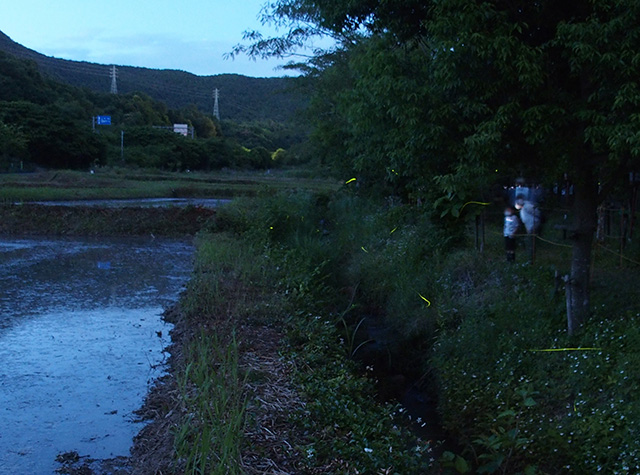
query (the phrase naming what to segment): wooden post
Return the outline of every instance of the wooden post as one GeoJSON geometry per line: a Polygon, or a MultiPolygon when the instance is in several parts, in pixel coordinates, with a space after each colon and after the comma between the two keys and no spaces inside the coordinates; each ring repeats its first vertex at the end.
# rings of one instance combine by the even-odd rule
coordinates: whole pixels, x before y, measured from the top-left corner
{"type": "Polygon", "coordinates": [[[623,265],[623,261],[624,239],[625,239],[624,232],[624,221],[625,211],[624,207],[621,208],[620,219],[620,254],[619,265],[621,269],[623,265]]]}
{"type": "Polygon", "coordinates": [[[567,318],[568,332],[569,336],[573,335],[575,330],[573,327],[572,309],[571,280],[569,275],[563,276],[563,280],[565,284],[566,300],[567,318]]]}
{"type": "Polygon", "coordinates": [[[485,213],[484,209],[481,213],[481,233],[482,231],[481,240],[481,253],[485,252],[484,251],[485,241],[485,213]]]}
{"type": "Polygon", "coordinates": [[[531,251],[530,260],[531,264],[534,264],[536,255],[536,234],[534,233],[535,234],[531,234],[531,251]]]}

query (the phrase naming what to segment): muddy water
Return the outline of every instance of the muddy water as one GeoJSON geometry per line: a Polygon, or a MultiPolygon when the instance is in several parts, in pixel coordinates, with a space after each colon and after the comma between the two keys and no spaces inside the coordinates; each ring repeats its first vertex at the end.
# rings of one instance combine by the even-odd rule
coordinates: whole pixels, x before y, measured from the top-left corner
{"type": "Polygon", "coordinates": [[[133,436],[142,428],[142,423],[136,422],[134,411],[140,407],[151,383],[162,374],[170,326],[161,320],[161,311],[177,299],[188,278],[193,250],[190,243],[147,239],[126,240],[0,239],[0,474],[52,474],[59,465],[55,460],[56,454],[72,451],[94,458],[107,458],[129,454],[133,436]]]}

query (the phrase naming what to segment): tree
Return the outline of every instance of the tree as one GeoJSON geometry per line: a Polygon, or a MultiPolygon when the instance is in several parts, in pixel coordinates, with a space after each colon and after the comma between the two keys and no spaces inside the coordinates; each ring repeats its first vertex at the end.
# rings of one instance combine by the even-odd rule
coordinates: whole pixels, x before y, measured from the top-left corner
{"type": "Polygon", "coordinates": [[[328,32],[340,42],[339,47],[353,55],[350,64],[356,87],[338,99],[348,122],[345,138],[380,151],[368,164],[378,168],[382,164],[392,171],[386,179],[395,180],[394,170],[405,174],[404,186],[433,188],[438,185],[453,211],[469,198],[468,193],[487,183],[495,169],[512,169],[548,182],[566,171],[575,184],[573,246],[567,305],[569,332],[574,332],[584,323],[590,311],[589,282],[592,243],[598,203],[614,185],[640,164],[640,88],[636,79],[640,55],[640,4],[634,0],[555,1],[495,0],[384,1],[357,0],[276,0],[264,19],[288,19],[279,23],[291,28],[282,38],[288,41],[255,42],[258,51],[282,55],[285,47],[319,32],[328,32]],[[414,98],[401,106],[393,108],[398,97],[414,98]],[[412,150],[401,142],[419,144],[412,150]],[[385,93],[393,102],[384,105],[385,93]]]}
{"type": "Polygon", "coordinates": [[[15,169],[20,169],[19,165],[13,163],[21,161],[28,157],[27,150],[27,139],[24,133],[16,126],[4,124],[0,118],[0,167],[3,171],[15,169]]]}
{"type": "Polygon", "coordinates": [[[465,82],[459,88],[463,95],[487,111],[477,115],[473,132],[466,137],[470,153],[463,161],[475,156],[486,163],[487,157],[499,158],[504,155],[531,173],[547,178],[569,171],[575,185],[573,247],[567,302],[569,332],[574,333],[589,315],[589,280],[592,242],[596,224],[596,210],[600,200],[631,169],[639,163],[638,129],[640,94],[635,81],[640,43],[640,7],[636,2],[624,0],[600,0],[591,2],[515,2],[499,1],[480,3],[468,1],[450,1],[435,3],[425,24],[435,63],[441,73],[465,82]],[[508,151],[527,151],[518,157],[508,151]]]}

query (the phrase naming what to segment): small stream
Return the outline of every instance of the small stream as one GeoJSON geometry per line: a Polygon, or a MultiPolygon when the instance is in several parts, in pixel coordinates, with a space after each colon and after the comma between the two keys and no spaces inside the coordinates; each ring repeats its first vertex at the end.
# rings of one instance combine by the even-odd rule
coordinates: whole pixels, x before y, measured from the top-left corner
{"type": "Polygon", "coordinates": [[[53,474],[60,465],[54,460],[58,454],[73,451],[95,459],[128,456],[134,435],[144,426],[133,413],[141,406],[150,386],[163,372],[171,326],[161,319],[162,311],[176,301],[189,276],[194,249],[190,242],[155,239],[2,239],[0,247],[0,474],[53,474]]]}

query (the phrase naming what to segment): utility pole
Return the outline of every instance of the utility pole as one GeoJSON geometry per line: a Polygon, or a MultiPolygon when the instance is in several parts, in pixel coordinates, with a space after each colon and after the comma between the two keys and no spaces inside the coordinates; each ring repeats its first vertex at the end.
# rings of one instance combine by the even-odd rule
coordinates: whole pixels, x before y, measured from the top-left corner
{"type": "Polygon", "coordinates": [[[220,120],[219,109],[219,91],[216,87],[213,92],[214,104],[213,112],[213,116],[218,120],[220,120]]]}
{"type": "Polygon", "coordinates": [[[117,88],[117,73],[116,66],[112,65],[110,73],[111,81],[111,88],[110,90],[111,94],[116,94],[118,93],[117,88]]]}

